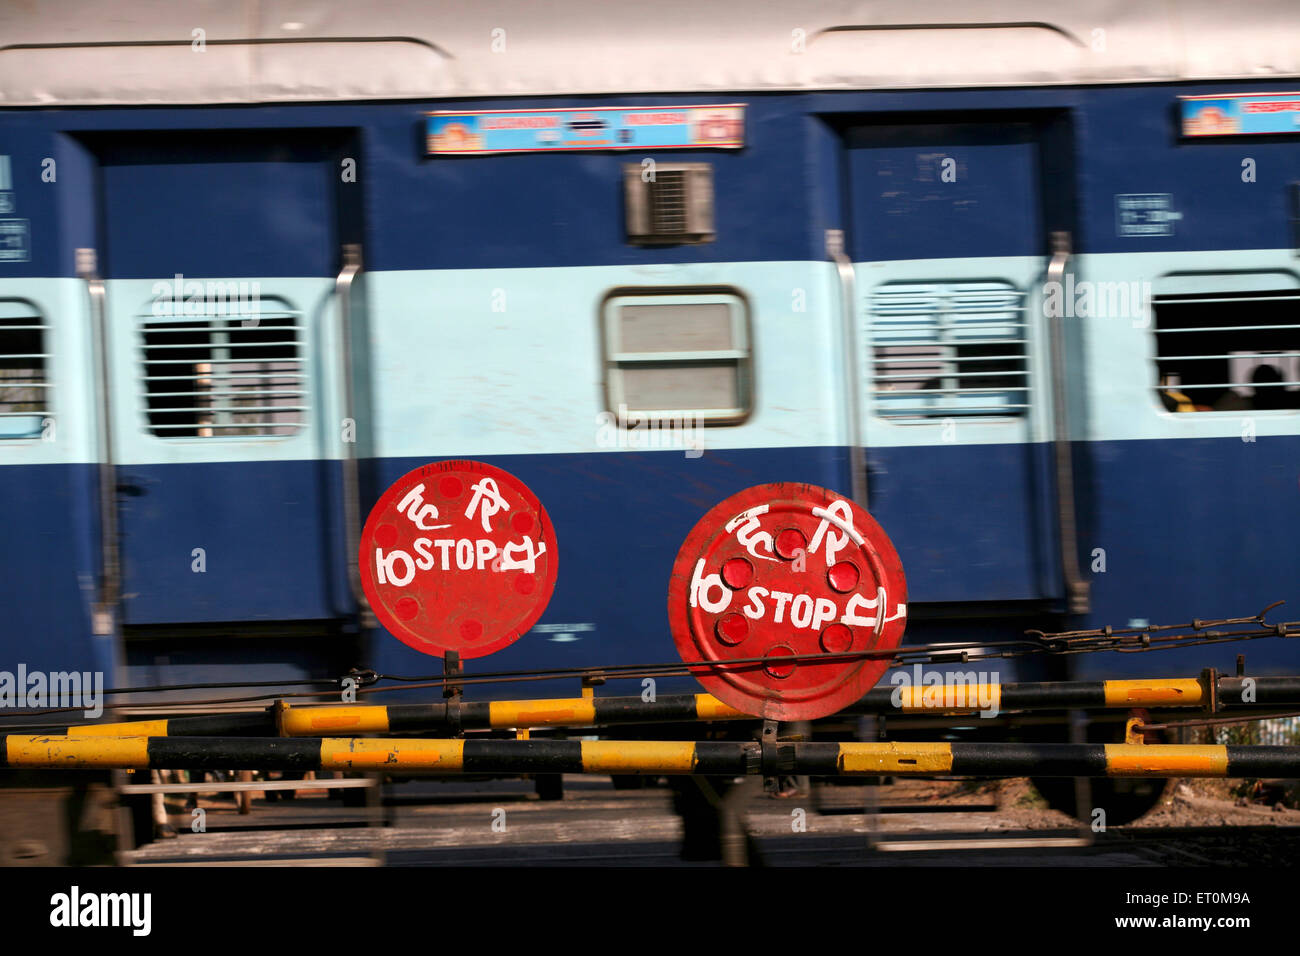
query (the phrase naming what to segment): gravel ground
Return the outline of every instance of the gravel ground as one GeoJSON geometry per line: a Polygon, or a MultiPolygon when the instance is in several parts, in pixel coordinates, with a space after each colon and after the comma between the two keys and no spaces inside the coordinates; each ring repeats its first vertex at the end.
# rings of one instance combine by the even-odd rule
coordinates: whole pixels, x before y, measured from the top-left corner
{"type": "MultiPolygon", "coordinates": [[[[1135,828],[1234,826],[1261,826],[1300,827],[1300,810],[1289,808],[1275,799],[1271,802],[1247,799],[1236,795],[1241,782],[1216,779],[1172,779],[1159,805],[1149,813],[1129,826],[1135,828]]],[[[977,782],[943,780],[901,779],[882,792],[882,801],[898,800],[943,806],[997,802],[999,815],[1011,826],[1037,829],[1074,825],[1071,817],[1049,808],[1026,777],[977,782]]],[[[1276,787],[1265,793],[1265,799],[1284,795],[1293,800],[1294,788],[1276,787]]]]}
{"type": "MultiPolygon", "coordinates": [[[[1229,781],[1172,781],[1159,806],[1139,822],[1093,835],[1065,814],[1050,809],[1026,779],[979,781],[906,779],[881,787],[817,783],[812,792],[781,798],[758,794],[748,807],[747,826],[769,864],[901,866],[1226,866],[1295,865],[1300,859],[1300,811],[1240,801],[1229,781]],[[912,839],[947,844],[930,852],[866,853],[871,836],[898,849],[912,839]],[[876,814],[864,817],[865,803],[874,797],[876,814]]],[[[366,811],[347,809],[318,792],[287,803],[255,801],[251,816],[236,815],[229,800],[205,800],[211,833],[188,833],[189,814],[173,816],[181,838],[153,843],[128,855],[124,862],[178,864],[305,862],[304,856],[352,865],[369,862],[393,865],[677,865],[683,829],[667,787],[615,792],[606,778],[566,777],[563,801],[538,801],[529,781],[491,781],[409,785],[392,790],[388,827],[365,827],[366,811]],[[497,814],[509,825],[499,830],[491,825],[497,814]]]]}

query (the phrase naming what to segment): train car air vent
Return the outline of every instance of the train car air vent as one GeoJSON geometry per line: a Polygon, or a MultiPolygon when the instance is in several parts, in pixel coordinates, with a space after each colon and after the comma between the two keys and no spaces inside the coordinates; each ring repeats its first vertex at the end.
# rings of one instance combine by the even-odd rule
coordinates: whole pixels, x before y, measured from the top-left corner
{"type": "Polygon", "coordinates": [[[715,239],[712,165],[707,163],[656,163],[652,165],[624,164],[624,175],[627,236],[629,242],[643,245],[710,242],[715,239]]]}

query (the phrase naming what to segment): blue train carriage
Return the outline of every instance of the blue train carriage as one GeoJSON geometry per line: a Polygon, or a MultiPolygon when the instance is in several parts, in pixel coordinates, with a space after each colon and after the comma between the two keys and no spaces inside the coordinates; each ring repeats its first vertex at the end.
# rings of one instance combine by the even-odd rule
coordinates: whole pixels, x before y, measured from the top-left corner
{"type": "MultiPolygon", "coordinates": [[[[430,459],[478,458],[517,473],[540,495],[556,525],[564,568],[543,622],[490,662],[501,670],[673,659],[664,613],[667,573],[684,534],[715,501],[762,481],[801,480],[857,493],[895,541],[909,578],[912,641],[1246,613],[1295,594],[1299,383],[1297,62],[1287,3],[1255,3],[1226,19],[1208,2],[1157,12],[1077,4],[1053,14],[1016,2],[921,14],[906,3],[765,6],[705,4],[676,20],[578,2],[533,12],[491,2],[445,12],[297,6],[292,19],[257,22],[205,4],[76,13],[79,35],[25,7],[0,10],[0,495],[7,517],[0,555],[1,661],[32,670],[99,672],[114,686],[334,677],[358,662],[392,674],[439,670],[358,616],[354,561],[357,524],[390,481],[430,459]]],[[[1234,666],[1232,649],[1073,658],[1070,671],[1003,665],[996,678],[1171,676],[1234,666]]],[[[1295,673],[1298,653],[1272,643],[1249,647],[1251,672],[1295,673]]]]}

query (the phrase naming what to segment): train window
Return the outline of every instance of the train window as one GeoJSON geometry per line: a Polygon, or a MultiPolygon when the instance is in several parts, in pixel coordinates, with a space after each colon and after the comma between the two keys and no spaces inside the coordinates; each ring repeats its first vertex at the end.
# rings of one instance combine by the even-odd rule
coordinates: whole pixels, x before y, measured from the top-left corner
{"type": "Polygon", "coordinates": [[[49,413],[49,391],[46,340],[47,325],[34,305],[22,300],[0,298],[0,439],[32,439],[47,434],[46,428],[51,419],[49,413]]]}
{"type": "Polygon", "coordinates": [[[1300,408],[1300,289],[1213,294],[1159,295],[1152,300],[1155,322],[1157,379],[1156,392],[1163,405],[1172,412],[1200,412],[1293,409],[1300,408]]]}
{"type": "Polygon", "coordinates": [[[727,292],[692,292],[680,289],[667,293],[613,295],[606,300],[604,314],[607,401],[611,411],[646,421],[726,424],[743,420],[752,405],[752,369],[747,306],[738,294],[727,292]]]}
{"type": "Polygon", "coordinates": [[[628,241],[635,244],[663,244],[708,242],[715,239],[712,165],[705,163],[659,163],[655,164],[652,173],[638,164],[624,164],[624,183],[626,226],[628,241]]]}
{"type": "Polygon", "coordinates": [[[162,438],[227,438],[288,436],[302,428],[307,410],[306,367],[301,348],[302,316],[284,301],[262,297],[253,315],[229,314],[179,315],[153,306],[157,314],[141,315],[140,326],[148,431],[162,438]]]}
{"type": "Polygon", "coordinates": [[[1023,415],[1028,406],[1029,378],[1024,292],[1001,280],[972,282],[892,283],[876,289],[869,300],[875,415],[903,422],[952,417],[1003,417],[1023,415]]]}

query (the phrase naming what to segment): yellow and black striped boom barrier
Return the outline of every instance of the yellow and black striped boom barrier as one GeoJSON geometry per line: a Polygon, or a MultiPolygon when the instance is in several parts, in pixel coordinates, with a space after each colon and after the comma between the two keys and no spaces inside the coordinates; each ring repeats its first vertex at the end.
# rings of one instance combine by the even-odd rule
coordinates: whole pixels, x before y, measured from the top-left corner
{"type": "MultiPolygon", "coordinates": [[[[594,774],[708,774],[728,776],[763,773],[770,764],[758,742],[595,741],[368,738],[286,738],[130,737],[12,734],[0,737],[0,768],[83,769],[217,769],[416,772],[455,774],[589,773],[594,774]]],[[[821,776],[883,775],[1300,777],[1300,746],[1145,745],[1141,744],[874,743],[777,742],[772,756],[788,773],[821,776]]]]}

